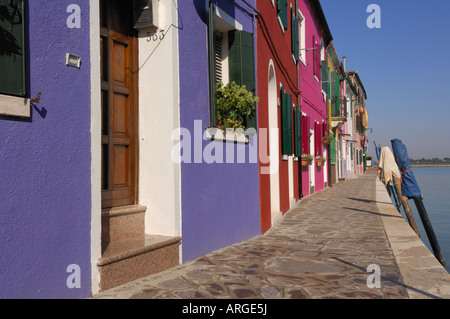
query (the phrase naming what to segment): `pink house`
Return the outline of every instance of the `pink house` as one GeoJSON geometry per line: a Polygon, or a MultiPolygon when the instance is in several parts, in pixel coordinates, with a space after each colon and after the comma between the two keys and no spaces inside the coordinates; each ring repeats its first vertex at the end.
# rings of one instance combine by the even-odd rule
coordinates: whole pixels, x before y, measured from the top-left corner
{"type": "Polygon", "coordinates": [[[303,197],[323,189],[328,185],[329,180],[328,175],[329,175],[327,162],[321,162],[320,156],[327,159],[329,155],[326,147],[323,143],[323,136],[328,130],[328,122],[327,105],[325,94],[322,89],[321,74],[321,61],[326,60],[326,54],[325,49],[332,38],[331,34],[319,1],[303,0],[298,1],[298,10],[297,14],[299,23],[299,50],[300,60],[299,65],[300,103],[302,115],[302,154],[309,154],[313,155],[314,159],[311,165],[302,166],[301,172],[303,197]]]}

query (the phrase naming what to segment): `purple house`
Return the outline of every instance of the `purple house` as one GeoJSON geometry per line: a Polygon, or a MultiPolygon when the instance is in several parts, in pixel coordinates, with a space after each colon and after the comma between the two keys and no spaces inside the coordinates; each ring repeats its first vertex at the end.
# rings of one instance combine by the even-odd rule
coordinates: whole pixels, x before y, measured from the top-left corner
{"type": "Polygon", "coordinates": [[[3,35],[0,53],[0,164],[0,298],[77,298],[89,296],[91,292],[91,176],[90,99],[89,0],[78,0],[75,6],[69,7],[74,1],[11,1],[1,0],[0,5],[0,29],[3,35]]]}
{"type": "MultiPolygon", "coordinates": [[[[180,105],[180,125],[191,133],[192,140],[191,149],[197,151],[190,159],[181,163],[182,229],[182,251],[183,261],[190,260],[212,251],[260,234],[257,144],[256,134],[251,134],[242,141],[229,141],[216,137],[214,128],[217,124],[214,91],[215,83],[219,81],[226,83],[233,81],[241,85],[245,84],[250,91],[255,89],[255,48],[254,36],[255,30],[254,1],[211,1],[196,0],[179,2],[180,19],[182,26],[179,31],[180,105]],[[250,69],[241,70],[249,65],[250,69]],[[244,74],[250,78],[242,78],[244,74]],[[245,60],[246,53],[249,60],[245,60]]],[[[256,121],[249,121],[249,127],[256,128],[256,121]]]]}

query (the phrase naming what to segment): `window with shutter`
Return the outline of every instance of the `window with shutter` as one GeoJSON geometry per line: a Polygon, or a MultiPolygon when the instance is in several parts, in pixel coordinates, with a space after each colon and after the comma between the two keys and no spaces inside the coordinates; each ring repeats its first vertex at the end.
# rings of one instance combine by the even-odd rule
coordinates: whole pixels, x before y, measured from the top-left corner
{"type": "Polygon", "coordinates": [[[297,16],[296,18],[294,9],[291,6],[291,51],[294,58],[295,63],[297,63],[299,58],[298,37],[298,29],[299,29],[297,16]]]}
{"type": "Polygon", "coordinates": [[[330,149],[329,147],[330,152],[329,156],[331,164],[332,163],[336,163],[336,139],[333,139],[330,144],[330,149]]]}
{"type": "Polygon", "coordinates": [[[302,151],[302,118],[300,108],[296,106],[294,106],[294,155],[297,157],[301,157],[302,151]]]}
{"type": "Polygon", "coordinates": [[[287,31],[288,25],[288,1],[286,0],[277,0],[277,8],[278,16],[282,25],[285,31],[286,29],[287,31]]]}
{"type": "Polygon", "coordinates": [[[301,125],[302,135],[302,140],[301,144],[302,150],[302,154],[310,154],[309,139],[309,134],[310,118],[307,116],[302,114],[302,121],[301,125]]]}
{"type": "Polygon", "coordinates": [[[318,49],[316,45],[316,42],[314,34],[312,39],[313,57],[313,70],[314,76],[317,76],[317,65],[316,60],[317,62],[318,49]]]}
{"type": "MultiPolygon", "coordinates": [[[[256,91],[254,48],[254,38],[252,33],[242,31],[242,26],[225,12],[210,2],[208,26],[208,51],[209,67],[210,117],[210,126],[217,126],[216,89],[216,83],[221,82],[224,84],[234,81],[239,86],[245,85],[247,90],[251,92],[255,95],[256,91]],[[218,11],[221,15],[216,15],[218,11]]],[[[257,124],[256,111],[246,119],[245,128],[256,128],[257,124]]]]}
{"type": "MultiPolygon", "coordinates": [[[[254,50],[254,38],[252,33],[238,30],[233,30],[228,33],[229,45],[229,78],[230,82],[234,81],[239,85],[245,85],[247,90],[251,92],[255,95],[256,91],[255,69],[254,50]]],[[[249,116],[246,121],[246,128],[257,128],[257,123],[256,112],[255,112],[249,116]]]]}
{"type": "Polygon", "coordinates": [[[299,9],[297,12],[298,15],[297,20],[297,24],[298,44],[298,56],[301,61],[306,65],[306,50],[304,50],[306,46],[306,33],[305,22],[305,18],[299,9]]]}
{"type": "Polygon", "coordinates": [[[322,125],[317,122],[315,122],[314,132],[315,142],[315,151],[314,155],[317,156],[321,156],[323,155],[322,138],[322,125]]]}
{"type": "Polygon", "coordinates": [[[282,155],[293,155],[292,139],[293,141],[292,117],[292,98],[290,94],[285,93],[283,86],[280,93],[282,103],[281,104],[281,109],[282,125],[281,129],[282,141],[282,155]]]}
{"type": "Polygon", "coordinates": [[[322,89],[327,95],[329,99],[330,94],[329,87],[330,89],[329,73],[329,69],[328,64],[326,60],[322,61],[321,62],[321,75],[322,85],[322,89]]]}
{"type": "Polygon", "coordinates": [[[317,40],[315,45],[316,47],[316,61],[315,59],[316,67],[316,75],[320,82],[321,78],[321,63],[322,47],[322,42],[319,43],[317,40]]]}
{"type": "Polygon", "coordinates": [[[31,113],[29,95],[27,89],[27,67],[26,28],[25,5],[27,3],[23,0],[10,1],[12,0],[0,0],[0,70],[1,74],[0,79],[0,114],[11,116],[30,117],[31,113]]]}
{"type": "Polygon", "coordinates": [[[0,32],[1,36],[0,45],[0,68],[2,75],[0,78],[0,94],[12,95],[13,96],[24,97],[27,95],[26,84],[26,58],[25,35],[25,0],[16,1],[4,0],[0,0],[0,32]]]}
{"type": "Polygon", "coordinates": [[[337,111],[337,102],[339,98],[338,93],[336,82],[337,76],[337,72],[335,71],[331,71],[330,82],[331,105],[332,117],[336,117],[340,115],[339,114],[337,111]]]}
{"type": "Polygon", "coordinates": [[[326,121],[322,123],[323,127],[323,131],[322,135],[323,133],[322,137],[324,137],[328,135],[329,134],[328,125],[327,121],[326,121]]]}

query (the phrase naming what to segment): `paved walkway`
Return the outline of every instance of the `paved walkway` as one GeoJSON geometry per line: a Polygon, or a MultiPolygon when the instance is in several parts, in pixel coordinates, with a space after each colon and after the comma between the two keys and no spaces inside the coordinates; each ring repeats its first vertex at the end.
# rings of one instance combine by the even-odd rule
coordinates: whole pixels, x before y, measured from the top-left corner
{"type": "MultiPolygon", "coordinates": [[[[294,208],[279,220],[273,229],[265,234],[209,254],[161,273],[149,276],[101,293],[92,298],[148,299],[245,298],[359,298],[448,298],[450,294],[450,277],[412,231],[407,223],[394,208],[383,185],[377,179],[373,171],[357,179],[348,180],[304,199],[294,208]],[[368,288],[368,279],[376,277],[367,271],[370,265],[377,265],[380,270],[380,287],[368,288]]],[[[369,283],[375,284],[376,278],[369,283]]]]}

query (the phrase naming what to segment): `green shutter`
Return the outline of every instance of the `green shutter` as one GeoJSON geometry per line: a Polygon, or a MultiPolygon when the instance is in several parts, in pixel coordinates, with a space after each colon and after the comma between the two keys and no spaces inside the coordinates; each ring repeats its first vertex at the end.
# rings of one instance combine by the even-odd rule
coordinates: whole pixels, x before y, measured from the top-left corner
{"type": "Polygon", "coordinates": [[[298,20],[295,14],[295,10],[291,7],[291,50],[297,64],[299,55],[298,42],[298,20]]]}
{"type": "Polygon", "coordinates": [[[0,68],[1,72],[0,81],[0,93],[5,94],[24,97],[27,95],[26,82],[26,58],[25,35],[25,4],[24,0],[11,1],[9,0],[0,0],[0,68]]]}
{"type": "Polygon", "coordinates": [[[294,115],[295,113],[294,122],[294,127],[295,139],[294,137],[295,142],[294,147],[295,145],[295,156],[297,157],[301,157],[302,149],[301,151],[302,141],[302,137],[301,130],[302,132],[301,125],[301,112],[299,107],[294,107],[294,115]]]}
{"type": "MultiPolygon", "coordinates": [[[[229,31],[229,81],[234,82],[240,86],[245,85],[247,90],[251,92],[255,95],[256,91],[255,69],[254,50],[254,41],[253,34],[244,31],[236,30],[229,31]]],[[[252,127],[256,129],[257,127],[256,111],[252,115],[247,118],[246,123],[246,128],[252,127]]]]}
{"type": "Polygon", "coordinates": [[[339,76],[336,71],[336,78],[335,82],[336,86],[336,92],[337,96],[336,103],[336,111],[339,117],[340,115],[340,85],[339,76]]]}
{"type": "Polygon", "coordinates": [[[330,159],[331,163],[336,163],[336,139],[332,139],[330,143],[330,159]]]}
{"type": "Polygon", "coordinates": [[[330,94],[331,106],[332,116],[335,117],[339,115],[336,111],[337,110],[336,105],[337,100],[336,83],[335,85],[336,77],[336,71],[331,71],[330,84],[330,94]]]}
{"type": "Polygon", "coordinates": [[[331,81],[330,85],[331,89],[331,94],[332,112],[332,116],[337,117],[335,116],[340,116],[340,87],[339,76],[336,71],[331,71],[331,81]]]}
{"type": "Polygon", "coordinates": [[[322,89],[327,95],[328,97],[329,95],[329,78],[328,74],[329,70],[328,64],[326,60],[322,60],[324,61],[321,61],[321,69],[322,89]]]}
{"type": "Polygon", "coordinates": [[[284,92],[284,87],[281,90],[281,95],[282,103],[281,107],[282,127],[281,131],[282,133],[282,155],[292,155],[293,153],[292,141],[293,137],[292,132],[292,99],[291,95],[284,92]]]}
{"type": "Polygon", "coordinates": [[[287,30],[287,22],[288,4],[287,0],[278,0],[277,3],[277,9],[278,15],[280,19],[285,30],[287,30]]]}
{"type": "Polygon", "coordinates": [[[284,2],[287,0],[277,0],[277,10],[278,14],[280,17],[281,19],[281,13],[283,12],[284,6],[284,2]]]}

